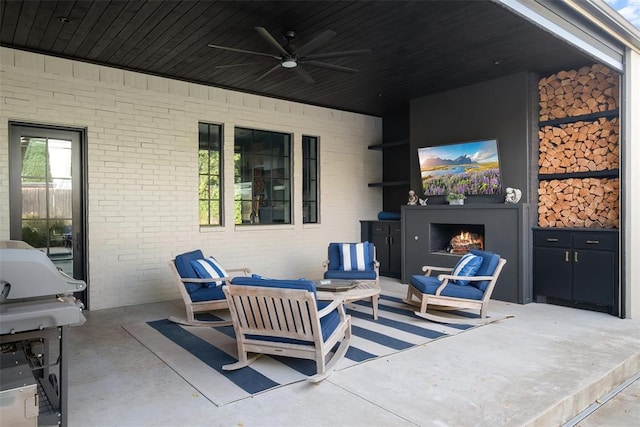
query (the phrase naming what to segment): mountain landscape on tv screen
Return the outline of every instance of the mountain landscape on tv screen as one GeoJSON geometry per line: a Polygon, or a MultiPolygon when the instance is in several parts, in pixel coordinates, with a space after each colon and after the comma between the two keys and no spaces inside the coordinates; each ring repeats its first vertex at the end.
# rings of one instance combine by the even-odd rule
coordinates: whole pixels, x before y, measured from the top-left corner
{"type": "Polygon", "coordinates": [[[496,141],[489,140],[438,147],[427,147],[419,150],[420,171],[423,190],[425,196],[432,196],[445,195],[449,193],[461,193],[467,195],[490,195],[502,193],[501,180],[496,141]]]}
{"type": "Polygon", "coordinates": [[[472,160],[468,155],[463,155],[453,160],[447,159],[443,159],[438,157],[434,158],[426,158],[421,165],[421,169],[435,166],[450,165],[458,165],[473,164],[477,164],[477,162],[472,160]]]}

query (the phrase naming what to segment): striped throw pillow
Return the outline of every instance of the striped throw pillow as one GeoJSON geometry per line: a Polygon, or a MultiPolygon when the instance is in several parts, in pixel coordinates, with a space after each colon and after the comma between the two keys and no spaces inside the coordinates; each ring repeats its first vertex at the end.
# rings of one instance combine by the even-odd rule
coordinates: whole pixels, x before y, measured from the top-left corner
{"type": "Polygon", "coordinates": [[[347,243],[341,244],[340,250],[341,260],[341,270],[346,271],[363,271],[372,269],[370,266],[372,257],[369,252],[369,246],[367,242],[363,243],[347,243]]]}
{"type": "MultiPolygon", "coordinates": [[[[205,259],[192,260],[191,263],[198,277],[202,279],[219,279],[228,277],[227,273],[217,261],[212,257],[205,259]]],[[[222,280],[215,280],[206,284],[206,286],[210,288],[223,285],[225,282],[222,280]]]]}
{"type": "MultiPolygon", "coordinates": [[[[458,262],[455,266],[453,271],[451,274],[455,276],[465,276],[467,277],[474,276],[479,269],[482,263],[483,259],[482,257],[478,256],[468,253],[463,256],[458,262]]],[[[452,280],[453,283],[464,286],[469,284],[469,280],[452,280]]]]}

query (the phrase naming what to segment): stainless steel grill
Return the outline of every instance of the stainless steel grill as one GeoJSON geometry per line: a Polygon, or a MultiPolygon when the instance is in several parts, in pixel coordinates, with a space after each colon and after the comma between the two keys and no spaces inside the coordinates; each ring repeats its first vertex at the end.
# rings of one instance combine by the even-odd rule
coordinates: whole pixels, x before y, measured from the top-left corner
{"type": "Polygon", "coordinates": [[[45,254],[20,241],[0,241],[0,420],[10,426],[67,425],[67,381],[68,375],[67,342],[70,325],[82,325],[85,320],[80,303],[73,297],[73,293],[84,290],[86,286],[84,281],[74,279],[58,270],[45,254]]]}

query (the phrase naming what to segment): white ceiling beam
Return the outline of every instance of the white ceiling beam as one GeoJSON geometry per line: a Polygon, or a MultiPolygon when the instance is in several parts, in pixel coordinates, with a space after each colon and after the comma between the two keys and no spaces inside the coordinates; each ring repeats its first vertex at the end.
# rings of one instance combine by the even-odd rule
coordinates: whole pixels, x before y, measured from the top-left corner
{"type": "Polygon", "coordinates": [[[522,0],[493,0],[503,6],[526,19],[537,26],[570,44],[596,60],[620,72],[624,70],[624,44],[612,37],[604,37],[604,34],[597,34],[585,25],[579,25],[574,16],[570,15],[571,10],[566,11],[561,8],[568,5],[561,2],[522,0]]]}

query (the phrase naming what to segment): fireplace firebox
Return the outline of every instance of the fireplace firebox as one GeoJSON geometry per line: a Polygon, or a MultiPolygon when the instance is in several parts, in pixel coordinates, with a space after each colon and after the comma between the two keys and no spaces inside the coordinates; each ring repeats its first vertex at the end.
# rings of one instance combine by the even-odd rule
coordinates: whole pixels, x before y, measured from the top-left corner
{"type": "Polygon", "coordinates": [[[466,254],[472,249],[484,249],[485,229],[484,224],[454,224],[430,223],[430,253],[436,253],[462,255],[466,254]]]}

